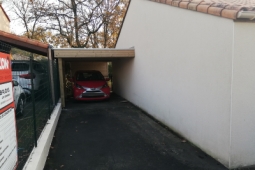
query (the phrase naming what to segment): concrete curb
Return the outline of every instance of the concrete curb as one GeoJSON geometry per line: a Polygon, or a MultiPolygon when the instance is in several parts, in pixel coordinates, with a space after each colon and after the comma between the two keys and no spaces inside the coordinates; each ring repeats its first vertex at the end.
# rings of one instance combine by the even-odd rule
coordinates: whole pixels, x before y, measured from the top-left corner
{"type": "Polygon", "coordinates": [[[50,120],[49,119],[41,134],[38,140],[38,146],[32,150],[32,151],[24,167],[23,166],[23,170],[43,170],[49,151],[50,147],[53,137],[59,118],[60,114],[62,109],[60,99],[58,103],[52,112],[50,120]]]}

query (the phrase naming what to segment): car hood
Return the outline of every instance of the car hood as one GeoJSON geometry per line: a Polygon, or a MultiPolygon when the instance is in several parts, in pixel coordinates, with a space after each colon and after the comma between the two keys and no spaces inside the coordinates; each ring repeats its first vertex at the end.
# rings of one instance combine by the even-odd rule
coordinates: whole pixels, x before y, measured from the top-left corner
{"type": "Polygon", "coordinates": [[[106,82],[107,81],[76,81],[76,83],[82,86],[84,86],[90,88],[95,88],[103,86],[106,82]]]}

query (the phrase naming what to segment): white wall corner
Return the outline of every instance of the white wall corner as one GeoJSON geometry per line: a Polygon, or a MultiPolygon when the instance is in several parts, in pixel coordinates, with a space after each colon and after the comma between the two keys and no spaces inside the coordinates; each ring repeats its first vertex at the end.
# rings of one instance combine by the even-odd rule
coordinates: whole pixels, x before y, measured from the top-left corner
{"type": "Polygon", "coordinates": [[[231,126],[231,135],[230,160],[229,167],[230,169],[255,165],[255,124],[255,86],[255,50],[254,46],[255,42],[255,36],[254,32],[255,28],[255,23],[243,22],[234,22],[234,44],[233,69],[232,92],[232,103],[231,126]]]}
{"type": "Polygon", "coordinates": [[[233,21],[233,28],[232,33],[233,31],[232,35],[233,33],[232,40],[232,58],[231,56],[232,60],[231,63],[232,67],[231,76],[231,91],[230,98],[231,96],[230,103],[231,101],[230,107],[229,126],[229,132],[230,130],[229,135],[229,155],[228,155],[229,157],[228,166],[226,167],[230,168],[231,166],[231,154],[232,142],[231,144],[232,140],[232,118],[233,102],[233,85],[234,73],[233,68],[234,70],[234,63],[235,43],[234,44],[235,40],[235,28],[234,30],[235,26],[233,21]]]}

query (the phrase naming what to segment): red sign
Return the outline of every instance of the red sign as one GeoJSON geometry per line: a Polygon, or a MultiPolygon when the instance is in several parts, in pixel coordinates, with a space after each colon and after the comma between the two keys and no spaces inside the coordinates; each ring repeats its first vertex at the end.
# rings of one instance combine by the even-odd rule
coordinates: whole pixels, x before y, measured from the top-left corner
{"type": "Polygon", "coordinates": [[[11,63],[10,54],[0,53],[0,170],[12,170],[16,168],[17,162],[17,147],[16,128],[15,109],[15,105],[13,99],[13,89],[12,80],[11,63]]]}

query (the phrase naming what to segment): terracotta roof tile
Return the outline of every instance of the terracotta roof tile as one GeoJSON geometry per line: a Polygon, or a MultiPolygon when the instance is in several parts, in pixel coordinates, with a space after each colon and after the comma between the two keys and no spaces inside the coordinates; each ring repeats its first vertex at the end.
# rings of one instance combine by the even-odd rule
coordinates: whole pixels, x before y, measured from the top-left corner
{"type": "Polygon", "coordinates": [[[197,7],[197,11],[200,12],[207,13],[209,6],[210,8],[211,3],[201,2],[197,7]]]}
{"type": "Polygon", "coordinates": [[[174,6],[179,7],[179,3],[182,1],[178,0],[173,0],[172,2],[172,6],[174,6]]]}
{"type": "Polygon", "coordinates": [[[166,0],[166,4],[171,5],[172,4],[172,0],[166,0]]]}
{"type": "Polygon", "coordinates": [[[236,18],[238,11],[225,9],[225,10],[222,11],[221,14],[222,17],[232,19],[236,19],[236,18]]]}
{"type": "Polygon", "coordinates": [[[191,2],[180,2],[179,7],[182,8],[187,9],[188,8],[188,4],[191,2]]]}
{"type": "Polygon", "coordinates": [[[177,7],[191,10],[205,13],[226,18],[232,19],[236,19],[240,18],[249,19],[251,20],[255,18],[255,1],[253,0],[150,0],[153,1],[177,7]],[[247,13],[251,14],[253,15],[249,15],[243,16],[242,13],[248,14],[247,13]],[[238,15],[239,11],[241,13],[238,15]]]}
{"type": "Polygon", "coordinates": [[[198,7],[199,3],[194,3],[192,2],[188,4],[188,8],[187,9],[196,11],[197,9],[197,5],[198,7]]]}
{"type": "Polygon", "coordinates": [[[2,41],[16,47],[33,52],[44,55],[46,55],[48,51],[49,45],[50,44],[43,43],[37,40],[30,39],[26,37],[19,36],[14,34],[8,33],[0,30],[0,41],[2,41]]]}

